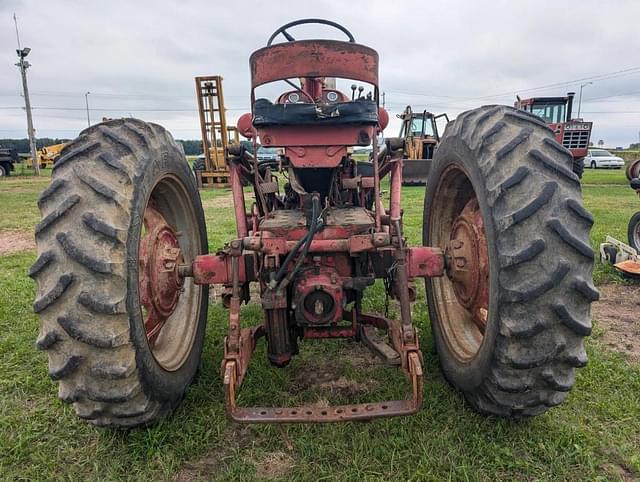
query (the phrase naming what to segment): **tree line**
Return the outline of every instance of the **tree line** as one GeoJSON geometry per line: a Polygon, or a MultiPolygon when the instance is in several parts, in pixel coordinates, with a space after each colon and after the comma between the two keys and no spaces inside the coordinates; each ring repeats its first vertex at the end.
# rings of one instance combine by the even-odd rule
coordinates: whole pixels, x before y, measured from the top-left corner
{"type": "MultiPolygon", "coordinates": [[[[0,139],[0,147],[5,148],[14,148],[18,153],[28,155],[30,150],[29,141],[26,137],[22,139],[0,139]]],[[[176,140],[182,144],[186,155],[198,155],[203,153],[202,140],[176,140]]],[[[51,145],[69,142],[71,139],[55,138],[40,138],[36,140],[37,150],[51,145]]]]}

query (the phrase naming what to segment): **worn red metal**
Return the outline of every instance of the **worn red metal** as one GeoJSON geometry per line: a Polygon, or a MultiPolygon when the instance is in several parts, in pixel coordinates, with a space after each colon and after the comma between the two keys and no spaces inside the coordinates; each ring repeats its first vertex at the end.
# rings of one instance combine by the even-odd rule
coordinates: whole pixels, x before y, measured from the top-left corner
{"type": "MultiPolygon", "coordinates": [[[[219,254],[200,255],[192,262],[192,275],[196,284],[217,284],[230,285],[232,281],[232,256],[224,252],[219,254]]],[[[248,281],[255,281],[256,279],[247,269],[247,261],[244,256],[238,257],[239,269],[239,282],[244,283],[248,281]]]]}
{"type": "Polygon", "coordinates": [[[542,97],[523,99],[518,98],[514,104],[516,108],[530,112],[541,117],[555,134],[556,141],[570,151],[574,159],[582,159],[587,155],[592,129],[592,122],[588,122],[581,119],[573,119],[572,112],[574,93],[569,93],[564,97],[542,97]]]}
{"type": "Polygon", "coordinates": [[[408,277],[412,279],[422,277],[437,277],[441,276],[445,273],[444,258],[442,251],[438,248],[426,247],[411,247],[407,249],[408,253],[407,268],[408,266],[408,277]]]}
{"type": "MultiPolygon", "coordinates": [[[[378,125],[371,125],[371,118],[355,116],[356,122],[319,115],[317,124],[310,118],[304,126],[289,116],[287,107],[280,116],[254,127],[251,113],[239,118],[238,130],[257,144],[284,148],[277,159],[260,160],[239,147],[227,149],[238,235],[218,254],[198,256],[189,267],[184,267],[178,272],[192,276],[197,284],[223,284],[225,305],[229,308],[229,330],[224,342],[224,358],[222,364],[227,412],[234,421],[255,423],[290,422],[334,422],[413,414],[421,407],[423,386],[422,362],[417,333],[411,322],[411,301],[415,300],[415,278],[444,275],[445,257],[439,249],[427,247],[408,248],[404,240],[401,202],[402,160],[378,155],[377,135],[388,123],[388,112],[378,108],[378,125]],[[348,338],[359,341],[364,338],[370,347],[402,369],[412,383],[409,399],[321,408],[309,407],[272,408],[268,407],[243,408],[236,405],[237,391],[243,381],[258,338],[266,337],[268,360],[277,367],[285,366],[298,351],[299,339],[348,338]],[[384,278],[387,292],[399,301],[399,320],[362,312],[363,291],[377,279],[384,278]],[[240,328],[240,304],[254,294],[249,283],[259,281],[259,301],[264,312],[263,324],[255,328],[240,328]],[[367,172],[352,159],[349,146],[372,146],[374,161],[367,172]],[[391,174],[389,205],[383,203],[380,187],[382,177],[391,174]],[[251,207],[245,205],[245,186],[252,185],[255,201],[251,207]],[[375,341],[375,333],[384,332],[389,343],[375,341]]],[[[250,59],[253,102],[255,87],[278,80],[295,79],[300,87],[277,96],[276,104],[316,104],[316,115],[332,102],[378,102],[378,54],[370,48],[346,41],[310,40],[278,44],[256,51],[250,59]],[[374,85],[370,95],[355,86],[349,97],[331,87],[330,77],[346,78],[374,85]],[[299,94],[298,100],[289,100],[293,93],[299,94]]]]}
{"type": "Polygon", "coordinates": [[[297,143],[300,147],[285,147],[285,155],[290,161],[293,166],[297,168],[331,168],[337,166],[347,154],[347,150],[346,146],[333,146],[323,147],[314,146],[302,147],[303,143],[297,143]]]}
{"type": "Polygon", "coordinates": [[[451,237],[446,250],[446,256],[450,261],[447,268],[448,275],[452,282],[455,295],[460,304],[469,310],[473,321],[483,333],[487,322],[489,298],[489,264],[487,244],[483,221],[478,202],[475,197],[468,201],[460,214],[454,221],[451,232],[451,237]]]}
{"type": "Polygon", "coordinates": [[[376,132],[376,126],[338,126],[324,125],[320,128],[317,126],[299,125],[297,126],[281,126],[261,127],[259,131],[262,144],[266,146],[293,147],[300,147],[317,146],[326,149],[334,149],[349,146],[369,146],[376,132]]]}
{"type": "Polygon", "coordinates": [[[295,284],[292,306],[294,306],[296,318],[301,325],[320,325],[335,324],[344,318],[342,309],[344,297],[343,284],[343,279],[334,268],[325,266],[313,266],[301,272],[299,279],[295,284]]]}
{"type": "Polygon", "coordinates": [[[140,270],[139,275],[139,284],[140,302],[145,307],[144,320],[145,330],[149,343],[153,345],[166,321],[174,311],[177,305],[184,279],[179,272],[179,266],[183,264],[183,259],[176,233],[150,202],[145,211],[143,221],[146,231],[145,235],[140,242],[139,255],[140,270]]]}
{"type": "Polygon", "coordinates": [[[241,167],[237,164],[232,164],[230,167],[230,176],[232,192],[234,204],[236,223],[237,235],[241,238],[248,235],[247,220],[246,210],[243,187],[241,180],[241,167]]]}
{"type": "Polygon", "coordinates": [[[260,85],[279,80],[294,78],[335,77],[356,80],[378,85],[378,55],[376,51],[368,47],[354,43],[332,40],[303,40],[294,42],[279,44],[263,48],[253,53],[250,58],[251,80],[252,89],[260,85]]]}

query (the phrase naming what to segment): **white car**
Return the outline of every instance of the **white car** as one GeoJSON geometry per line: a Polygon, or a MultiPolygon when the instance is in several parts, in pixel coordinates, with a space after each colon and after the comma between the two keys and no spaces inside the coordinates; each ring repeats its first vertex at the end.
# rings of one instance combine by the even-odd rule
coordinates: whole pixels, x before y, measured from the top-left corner
{"type": "Polygon", "coordinates": [[[618,169],[624,167],[624,160],[621,158],[612,154],[608,151],[603,149],[589,149],[587,155],[584,159],[584,166],[592,168],[613,168],[618,169]]]}

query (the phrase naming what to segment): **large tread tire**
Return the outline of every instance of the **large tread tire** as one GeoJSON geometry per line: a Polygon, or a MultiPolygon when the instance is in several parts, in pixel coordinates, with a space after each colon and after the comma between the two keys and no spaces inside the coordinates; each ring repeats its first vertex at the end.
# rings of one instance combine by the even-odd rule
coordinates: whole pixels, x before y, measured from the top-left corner
{"type": "Polygon", "coordinates": [[[640,254],[640,211],[634,214],[630,219],[628,225],[628,237],[629,245],[635,249],[640,254]]]}
{"type": "Polygon", "coordinates": [[[206,170],[205,160],[203,159],[196,159],[193,163],[193,171],[202,171],[206,170]]]}
{"type": "Polygon", "coordinates": [[[431,280],[427,280],[427,294],[436,347],[445,377],[462,392],[473,407],[482,413],[510,417],[523,417],[537,415],[564,401],[575,382],[576,369],[588,363],[583,338],[591,333],[590,303],[600,296],[592,281],[594,254],[589,242],[589,232],[594,220],[582,205],[580,181],[572,170],[572,154],[555,141],[553,132],[537,117],[505,106],[486,106],[462,114],[448,126],[436,154],[425,201],[424,245],[430,245],[429,223],[438,215],[431,211],[438,179],[446,167],[453,162],[467,171],[479,202],[487,236],[490,265],[489,274],[489,309],[486,331],[475,357],[463,364],[452,353],[444,339],[434,302],[431,280]]]}
{"type": "Polygon", "coordinates": [[[42,192],[38,202],[43,218],[36,228],[38,258],[28,272],[38,286],[34,310],[41,318],[41,330],[35,347],[48,353],[50,378],[59,382],[58,396],[65,402],[72,403],[78,416],[98,426],[127,427],[146,425],[166,415],[180,402],[199,365],[203,342],[207,310],[207,287],[202,287],[195,335],[186,362],[176,371],[165,371],[156,362],[146,339],[138,294],[138,249],[142,219],[148,198],[160,176],[173,175],[187,188],[200,229],[199,251],[206,254],[207,246],[202,207],[192,174],[182,152],[168,132],[160,126],[133,119],[117,119],[90,127],[64,148],[54,167],[51,184],[42,192]]]}

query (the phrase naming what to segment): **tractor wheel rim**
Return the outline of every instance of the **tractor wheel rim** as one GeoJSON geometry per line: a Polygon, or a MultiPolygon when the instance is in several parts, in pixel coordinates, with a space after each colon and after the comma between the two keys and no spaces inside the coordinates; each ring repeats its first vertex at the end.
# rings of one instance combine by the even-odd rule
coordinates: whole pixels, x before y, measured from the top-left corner
{"type": "Polygon", "coordinates": [[[476,356],[483,342],[489,316],[489,273],[490,263],[483,218],[475,192],[467,174],[459,166],[449,166],[442,174],[437,185],[432,208],[432,220],[429,227],[432,246],[441,247],[445,253],[447,276],[432,279],[432,292],[437,318],[444,340],[456,358],[461,362],[468,362],[476,356]]]}
{"type": "Polygon", "coordinates": [[[635,225],[633,230],[632,231],[633,235],[633,239],[635,246],[636,247],[640,247],[640,221],[638,221],[635,225]]]}
{"type": "Polygon", "coordinates": [[[180,180],[172,175],[167,175],[156,183],[145,209],[138,253],[138,279],[140,308],[146,336],[151,352],[160,366],[167,371],[177,371],[184,363],[191,352],[198,325],[203,288],[194,284],[192,278],[185,278],[180,275],[180,266],[191,263],[200,252],[200,236],[196,215],[187,190],[180,180]]]}

